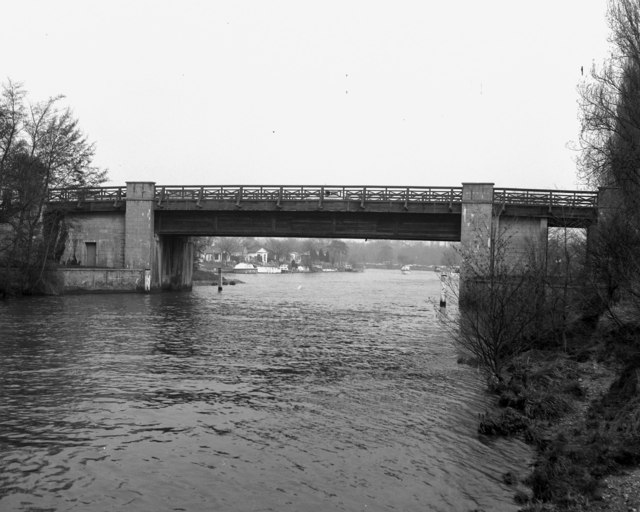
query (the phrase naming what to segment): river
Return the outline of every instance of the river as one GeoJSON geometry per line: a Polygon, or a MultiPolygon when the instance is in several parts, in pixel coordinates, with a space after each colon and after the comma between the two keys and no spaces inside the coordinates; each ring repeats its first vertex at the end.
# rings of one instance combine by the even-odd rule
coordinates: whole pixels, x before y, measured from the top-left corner
{"type": "Polygon", "coordinates": [[[237,276],[246,283],[227,287],[219,294],[215,286],[198,286],[189,293],[82,295],[18,299],[0,303],[0,512],[9,511],[411,511],[516,511],[512,490],[500,481],[505,471],[525,472],[529,450],[518,441],[482,440],[477,434],[478,415],[491,405],[480,376],[473,368],[457,364],[455,347],[438,322],[432,302],[440,296],[436,273],[369,270],[363,273],[334,273],[237,276]]]}

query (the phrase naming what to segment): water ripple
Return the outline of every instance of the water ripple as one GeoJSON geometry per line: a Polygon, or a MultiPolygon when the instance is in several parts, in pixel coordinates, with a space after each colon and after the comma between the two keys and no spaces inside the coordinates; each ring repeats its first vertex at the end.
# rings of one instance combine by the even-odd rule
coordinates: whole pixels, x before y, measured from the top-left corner
{"type": "Polygon", "coordinates": [[[228,287],[219,295],[214,287],[197,288],[190,294],[75,296],[22,300],[0,304],[0,500],[0,510],[240,510],[419,510],[423,511],[516,510],[500,477],[505,470],[523,470],[528,451],[514,442],[482,443],[476,433],[476,418],[488,404],[475,371],[456,365],[454,348],[440,329],[427,299],[440,293],[435,275],[415,273],[410,276],[374,271],[362,274],[247,276],[245,285],[228,287]]]}

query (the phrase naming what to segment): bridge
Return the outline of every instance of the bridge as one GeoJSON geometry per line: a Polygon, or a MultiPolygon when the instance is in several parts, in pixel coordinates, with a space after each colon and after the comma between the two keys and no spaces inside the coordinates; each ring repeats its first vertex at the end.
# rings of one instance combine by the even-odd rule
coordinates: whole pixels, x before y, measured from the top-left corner
{"type": "Polygon", "coordinates": [[[454,187],[326,186],[164,186],[149,182],[128,182],[126,186],[50,190],[48,211],[62,210],[67,218],[69,234],[62,260],[77,260],[90,267],[148,270],[146,283],[152,288],[187,288],[191,286],[192,236],[245,236],[386,239],[457,241],[479,250],[488,245],[491,230],[509,231],[515,255],[533,242],[538,246],[546,248],[547,228],[564,226],[587,228],[597,221],[600,193],[588,191],[495,188],[492,183],[467,183],[454,187]]]}

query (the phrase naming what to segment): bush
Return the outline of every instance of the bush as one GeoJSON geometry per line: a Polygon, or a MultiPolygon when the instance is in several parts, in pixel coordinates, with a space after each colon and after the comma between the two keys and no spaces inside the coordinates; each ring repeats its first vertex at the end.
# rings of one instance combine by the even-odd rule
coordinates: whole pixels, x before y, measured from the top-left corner
{"type": "Polygon", "coordinates": [[[477,431],[481,434],[490,436],[499,435],[504,436],[519,433],[528,429],[528,421],[523,415],[511,407],[508,407],[496,416],[489,414],[483,414],[477,431]]]}

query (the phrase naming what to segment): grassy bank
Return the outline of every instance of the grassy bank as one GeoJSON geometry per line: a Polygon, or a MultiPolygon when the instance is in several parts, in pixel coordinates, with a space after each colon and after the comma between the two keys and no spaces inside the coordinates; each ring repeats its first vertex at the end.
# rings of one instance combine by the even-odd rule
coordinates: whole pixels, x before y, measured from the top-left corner
{"type": "Polygon", "coordinates": [[[527,511],[567,510],[571,511],[632,510],[640,496],[615,497],[605,479],[608,475],[618,475],[640,464],[640,325],[601,325],[592,332],[579,325],[569,332],[561,348],[550,346],[528,351],[514,359],[508,367],[505,381],[491,389],[497,396],[498,410],[482,416],[478,431],[484,435],[518,435],[535,448],[538,457],[529,475],[504,475],[505,482],[514,485],[515,500],[527,511]],[[516,485],[523,483],[531,490],[523,493],[516,485]]]}

